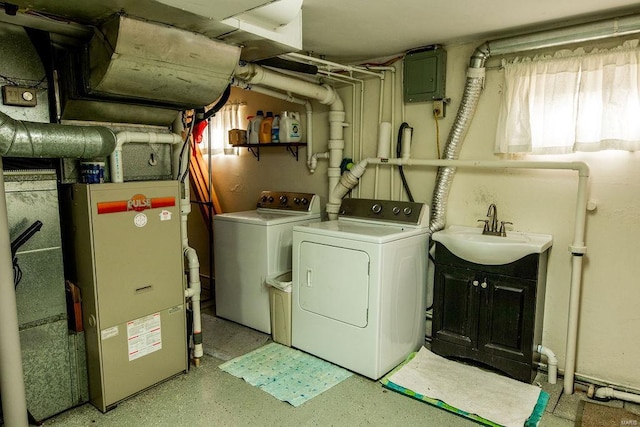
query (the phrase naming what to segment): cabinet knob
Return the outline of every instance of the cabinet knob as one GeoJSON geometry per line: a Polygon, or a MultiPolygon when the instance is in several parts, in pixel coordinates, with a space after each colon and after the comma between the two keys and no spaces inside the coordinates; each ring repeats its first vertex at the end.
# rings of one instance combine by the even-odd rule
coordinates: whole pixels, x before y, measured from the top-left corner
{"type": "Polygon", "coordinates": [[[480,286],[484,289],[487,288],[488,285],[487,285],[486,281],[483,281],[480,286]]]}
{"type": "Polygon", "coordinates": [[[479,281],[475,280],[472,281],[473,286],[477,287],[479,285],[479,281]]]}

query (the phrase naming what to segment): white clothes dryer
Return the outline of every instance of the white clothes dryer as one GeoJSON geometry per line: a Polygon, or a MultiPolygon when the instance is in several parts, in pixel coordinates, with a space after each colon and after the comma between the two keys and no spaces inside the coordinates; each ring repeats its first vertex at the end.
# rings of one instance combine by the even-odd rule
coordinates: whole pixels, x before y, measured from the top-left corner
{"type": "Polygon", "coordinates": [[[362,199],[343,199],[338,220],[294,226],[293,243],[292,346],[370,378],[377,380],[400,363],[412,352],[417,350],[424,344],[428,243],[428,206],[421,203],[385,201],[362,199]]]}
{"type": "Polygon", "coordinates": [[[215,304],[217,316],[233,321],[265,333],[271,333],[269,291],[266,282],[267,277],[291,270],[292,252],[292,230],[295,225],[320,221],[320,202],[317,195],[305,193],[263,191],[258,199],[257,208],[253,210],[215,215],[213,219],[214,232],[215,304]]]}

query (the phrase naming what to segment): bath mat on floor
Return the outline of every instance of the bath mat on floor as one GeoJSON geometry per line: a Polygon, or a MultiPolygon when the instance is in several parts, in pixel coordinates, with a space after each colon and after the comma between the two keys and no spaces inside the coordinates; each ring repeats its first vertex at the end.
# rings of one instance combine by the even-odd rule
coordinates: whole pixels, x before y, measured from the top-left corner
{"type": "Polygon", "coordinates": [[[269,340],[269,335],[254,330],[235,323],[230,321],[206,314],[201,314],[203,341],[203,349],[204,353],[222,360],[227,361],[252,351],[264,345],[269,340]]]}
{"type": "Polygon", "coordinates": [[[250,384],[260,388],[280,400],[285,401],[296,407],[334,386],[352,375],[352,373],[342,368],[297,350],[275,343],[270,343],[252,352],[222,364],[219,368],[237,377],[242,378],[250,384]]]}
{"type": "Polygon", "coordinates": [[[595,403],[584,401],[580,401],[578,408],[575,427],[609,427],[632,426],[636,426],[640,425],[640,416],[632,413],[622,408],[617,408],[595,403]]]}
{"type": "Polygon", "coordinates": [[[414,353],[401,365],[381,380],[385,387],[489,426],[537,426],[542,416],[549,397],[547,393],[535,386],[527,384],[475,367],[448,360],[431,352],[423,347],[418,353],[414,353]]]}

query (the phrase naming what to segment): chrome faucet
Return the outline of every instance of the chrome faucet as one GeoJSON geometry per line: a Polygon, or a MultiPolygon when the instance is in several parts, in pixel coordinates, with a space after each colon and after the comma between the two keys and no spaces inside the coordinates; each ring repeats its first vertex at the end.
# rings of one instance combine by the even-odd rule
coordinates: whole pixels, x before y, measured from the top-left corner
{"type": "Polygon", "coordinates": [[[490,219],[477,220],[482,223],[483,221],[484,225],[482,234],[487,235],[493,235],[497,236],[506,237],[506,232],[505,225],[513,223],[505,221],[500,221],[500,227],[498,227],[497,207],[494,203],[490,204],[486,216],[490,219]]]}
{"type": "Polygon", "coordinates": [[[494,203],[490,204],[486,217],[490,219],[477,220],[484,223],[483,231],[482,234],[487,235],[496,235],[498,236],[507,234],[504,231],[504,225],[498,230],[497,207],[494,203]]]}

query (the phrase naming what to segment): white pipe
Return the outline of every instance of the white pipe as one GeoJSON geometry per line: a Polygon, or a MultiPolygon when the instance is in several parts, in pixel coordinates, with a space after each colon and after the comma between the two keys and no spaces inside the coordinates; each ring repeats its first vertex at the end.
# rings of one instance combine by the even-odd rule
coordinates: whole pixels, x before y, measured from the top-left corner
{"type": "MultiPolygon", "coordinates": [[[[262,85],[296,93],[307,98],[314,99],[323,104],[330,105],[329,120],[329,139],[328,143],[329,155],[329,166],[328,170],[329,182],[329,193],[337,185],[340,177],[340,165],[342,160],[344,147],[344,127],[349,125],[345,122],[345,115],[343,102],[332,86],[314,84],[268,70],[255,64],[239,63],[234,72],[235,77],[245,80],[250,83],[262,85]]],[[[341,200],[330,199],[325,206],[330,218],[336,217],[340,206],[341,200]]]]}
{"type": "MultiPolygon", "coordinates": [[[[379,89],[380,93],[379,97],[378,116],[379,135],[378,152],[380,152],[380,138],[382,131],[382,123],[384,101],[385,85],[384,73],[382,73],[383,77],[380,80],[380,87],[379,89]]],[[[379,166],[376,166],[375,170],[374,179],[374,189],[373,198],[378,199],[379,176],[379,166]]],[[[363,158],[362,157],[363,143],[362,141],[359,148],[359,159],[363,158]]],[[[382,155],[378,154],[377,157],[382,158],[389,158],[390,153],[386,153],[386,155],[382,155]]]]}
{"type": "Polygon", "coordinates": [[[195,365],[199,367],[199,361],[203,354],[201,315],[200,305],[201,297],[201,283],[199,278],[200,274],[198,257],[196,251],[192,247],[186,246],[183,250],[188,264],[189,278],[188,287],[185,291],[185,298],[191,298],[193,314],[193,339],[194,349],[193,356],[195,365]]]}
{"type": "Polygon", "coordinates": [[[579,318],[580,298],[582,278],[583,257],[587,249],[584,243],[584,238],[586,226],[587,196],[587,189],[589,173],[589,166],[583,162],[546,162],[524,161],[485,161],[463,160],[447,160],[377,159],[373,158],[362,161],[365,168],[367,163],[372,164],[386,164],[432,166],[468,167],[489,168],[518,168],[559,170],[563,169],[577,171],[579,176],[575,213],[573,241],[569,247],[572,257],[572,262],[567,332],[565,363],[564,388],[564,394],[573,394],[574,384],[579,318]]]}
{"type": "Polygon", "coordinates": [[[361,67],[344,65],[329,61],[309,56],[296,53],[288,53],[281,56],[307,62],[313,62],[318,64],[325,65],[332,69],[336,69],[346,71],[350,71],[380,77],[380,73],[373,72],[361,67]]]}
{"type": "Polygon", "coordinates": [[[235,76],[250,83],[260,85],[271,87],[296,93],[306,98],[318,100],[321,104],[330,105],[334,103],[338,97],[335,91],[331,86],[325,85],[320,85],[304,81],[269,70],[255,64],[245,63],[239,63],[234,72],[235,76]]]}
{"type": "Polygon", "coordinates": [[[12,260],[11,255],[7,207],[6,203],[2,160],[0,156],[0,229],[8,232],[0,232],[0,296],[0,335],[1,339],[0,352],[0,389],[2,393],[2,410],[6,426],[28,426],[25,386],[23,376],[22,358],[17,308],[16,303],[12,260]]]}
{"type": "Polygon", "coordinates": [[[292,96],[290,93],[285,93],[260,86],[256,86],[236,78],[233,78],[232,85],[240,88],[246,90],[264,94],[269,96],[289,102],[304,105],[306,113],[306,130],[307,152],[307,163],[310,173],[315,173],[315,164],[313,168],[311,166],[313,151],[313,116],[312,105],[308,100],[292,96]]]}
{"type": "Polygon", "coordinates": [[[182,138],[179,134],[170,133],[140,132],[124,131],[116,133],[116,146],[114,150],[110,155],[110,177],[112,182],[121,184],[124,180],[122,156],[122,148],[125,143],[160,143],[177,144],[182,142],[182,138]]]}
{"type": "Polygon", "coordinates": [[[325,152],[323,153],[313,153],[308,163],[308,166],[310,173],[314,173],[317,166],[317,163],[318,159],[329,159],[329,152],[325,152]]]}
{"type": "Polygon", "coordinates": [[[601,387],[596,390],[595,394],[595,398],[600,399],[605,399],[607,400],[612,398],[615,399],[627,401],[635,403],[640,404],[640,395],[635,394],[616,390],[610,387],[601,387]]]}
{"type": "Polygon", "coordinates": [[[539,344],[536,349],[537,352],[547,357],[548,375],[548,382],[551,384],[557,384],[557,370],[558,360],[554,352],[547,348],[539,344]]]}
{"type": "Polygon", "coordinates": [[[410,160],[410,154],[412,138],[413,128],[409,127],[405,127],[403,131],[402,141],[401,154],[401,158],[404,160],[410,160]]]}

